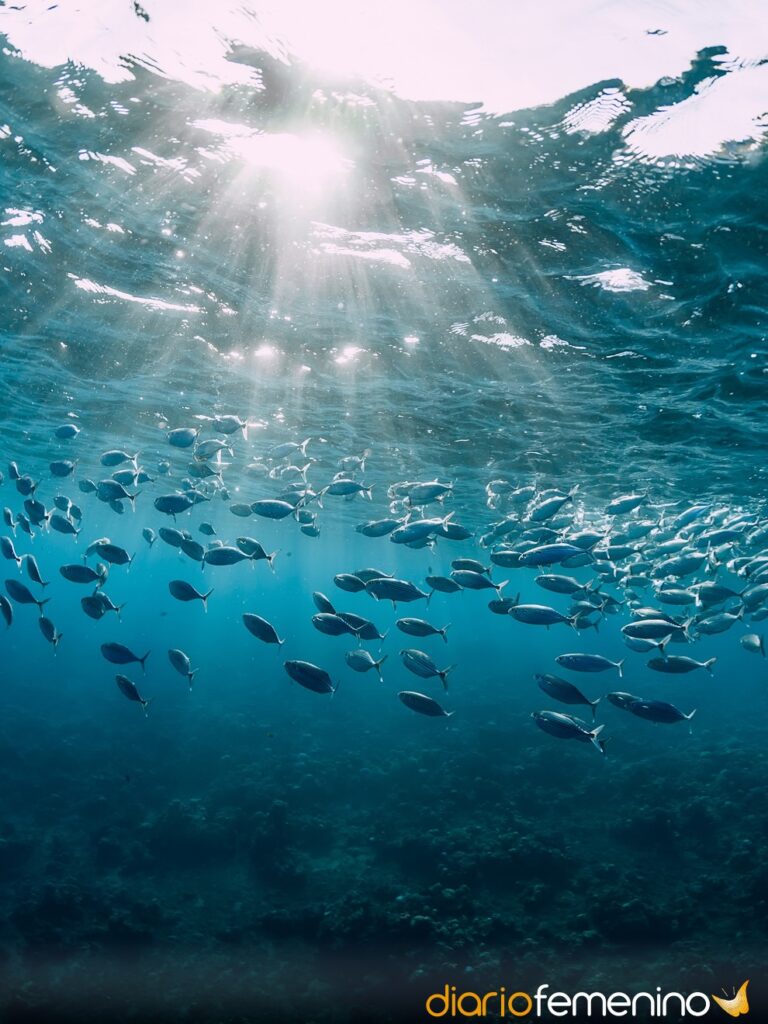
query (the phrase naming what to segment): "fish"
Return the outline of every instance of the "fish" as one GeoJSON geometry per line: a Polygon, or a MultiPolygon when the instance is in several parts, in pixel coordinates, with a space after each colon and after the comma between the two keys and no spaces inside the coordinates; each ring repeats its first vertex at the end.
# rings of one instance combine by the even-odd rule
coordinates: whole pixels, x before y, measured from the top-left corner
{"type": "Polygon", "coordinates": [[[589,742],[593,744],[600,754],[604,754],[606,741],[599,738],[605,725],[601,725],[591,729],[588,725],[574,716],[559,712],[545,710],[532,712],[532,717],[538,727],[549,734],[561,739],[575,739],[582,742],[589,742]]]}
{"type": "Polygon", "coordinates": [[[577,672],[602,672],[613,668],[618,671],[619,676],[623,675],[622,668],[624,663],[623,659],[617,662],[613,662],[601,655],[580,653],[570,653],[557,656],[555,660],[563,667],[577,672]]]}
{"type": "Polygon", "coordinates": [[[286,641],[280,639],[273,625],[267,620],[253,613],[244,613],[242,617],[245,627],[252,635],[266,643],[280,646],[286,641]]]}
{"type": "Polygon", "coordinates": [[[192,508],[195,502],[188,494],[177,494],[168,494],[160,496],[154,500],[154,507],[161,513],[169,515],[175,520],[176,516],[192,508]]]}
{"type": "Polygon", "coordinates": [[[276,499],[261,499],[251,503],[251,511],[256,515],[275,520],[280,520],[294,514],[294,506],[287,501],[276,499]]]}
{"type": "Polygon", "coordinates": [[[765,649],[764,638],[761,634],[745,634],[740,639],[740,644],[744,649],[753,653],[758,653],[765,657],[765,649]]]}
{"type": "Polygon", "coordinates": [[[117,685],[120,690],[128,699],[141,705],[146,715],[146,709],[151,700],[142,698],[135,684],[124,675],[118,674],[115,678],[117,685]]]}
{"type": "Polygon", "coordinates": [[[205,564],[216,566],[230,566],[243,561],[251,561],[251,557],[238,548],[229,546],[221,545],[222,546],[209,547],[206,551],[204,557],[205,564]]]}
{"type": "Polygon", "coordinates": [[[386,639],[387,633],[382,634],[373,622],[361,616],[351,613],[337,613],[339,618],[343,619],[351,628],[357,636],[359,641],[366,640],[382,640],[386,639]]]}
{"type": "Polygon", "coordinates": [[[22,558],[16,551],[13,542],[10,538],[4,536],[0,538],[0,551],[5,559],[16,562],[17,567],[21,568],[22,558]]]}
{"type": "Polygon", "coordinates": [[[627,709],[636,716],[658,724],[671,724],[681,721],[690,721],[696,713],[696,708],[686,715],[674,705],[663,701],[640,699],[627,704],[627,709]]]}
{"type": "Polygon", "coordinates": [[[320,694],[335,694],[337,687],[333,686],[331,678],[325,670],[310,662],[299,660],[291,660],[284,662],[285,669],[290,678],[305,688],[320,694]]]}
{"type": "Polygon", "coordinates": [[[62,638],[62,634],[56,628],[53,622],[45,616],[41,616],[38,621],[42,633],[46,640],[56,649],[59,643],[62,638]]]}
{"type": "Polygon", "coordinates": [[[456,593],[463,589],[462,585],[455,580],[449,577],[436,575],[431,575],[426,577],[425,582],[431,587],[433,591],[437,591],[443,593],[456,593]]]}
{"type": "Polygon", "coordinates": [[[200,600],[203,604],[204,610],[207,610],[207,603],[208,599],[213,592],[213,588],[204,594],[200,592],[193,586],[187,582],[175,579],[169,582],[168,587],[169,591],[173,597],[182,602],[190,602],[196,600],[200,600]]]}
{"type": "Polygon", "coordinates": [[[246,503],[235,503],[230,506],[230,511],[232,514],[241,518],[247,518],[254,514],[250,504],[246,503]]]}
{"type": "Polygon", "coordinates": [[[448,689],[447,678],[449,674],[456,666],[452,665],[440,670],[429,655],[417,649],[404,649],[399,652],[403,665],[411,672],[425,679],[436,676],[440,678],[444,690],[448,689]]]}
{"type": "Polygon", "coordinates": [[[78,584],[95,584],[100,587],[105,581],[103,574],[87,565],[79,563],[64,564],[59,569],[61,576],[70,582],[78,584]]]}
{"type": "Polygon", "coordinates": [[[545,625],[548,629],[550,625],[562,623],[573,626],[576,618],[567,616],[548,606],[532,604],[514,604],[507,613],[521,623],[536,625],[545,625]]]}
{"type": "Polygon", "coordinates": [[[646,494],[629,494],[611,500],[604,510],[606,515],[613,516],[623,515],[633,511],[648,501],[646,494]]]}
{"type": "Polygon", "coordinates": [[[57,460],[49,463],[49,468],[52,475],[59,478],[65,478],[71,475],[76,469],[76,462],[68,460],[57,460]]]}
{"type": "Polygon", "coordinates": [[[151,549],[157,538],[155,531],[152,528],[146,527],[142,529],[142,536],[151,549]]]}
{"type": "Polygon", "coordinates": [[[590,706],[594,722],[597,706],[600,702],[601,698],[591,701],[575,686],[569,682],[554,675],[537,673],[534,677],[540,689],[555,699],[569,705],[585,705],[590,706]]]}
{"type": "Polygon", "coordinates": [[[108,542],[100,541],[95,544],[95,553],[109,563],[118,566],[126,565],[131,566],[136,554],[129,556],[126,550],[118,545],[108,542]]]}
{"type": "Polygon", "coordinates": [[[135,464],[139,456],[139,452],[133,455],[118,449],[114,449],[103,453],[100,458],[101,465],[105,467],[114,467],[130,461],[135,464]]]}
{"type": "Polygon", "coordinates": [[[424,599],[428,605],[431,595],[422,591],[410,581],[386,577],[382,577],[371,580],[365,586],[366,592],[377,600],[388,600],[392,602],[394,609],[398,603],[408,603],[424,599]]]}
{"type": "Polygon", "coordinates": [[[390,534],[401,525],[401,520],[389,518],[378,520],[372,520],[362,524],[358,524],[355,529],[364,536],[374,538],[384,537],[390,534]]]}
{"type": "Polygon", "coordinates": [[[355,671],[363,673],[373,669],[377,671],[380,681],[383,682],[383,677],[381,671],[381,666],[387,659],[388,655],[384,655],[377,661],[367,650],[353,650],[345,653],[345,662],[355,671]]]}
{"type": "Polygon", "coordinates": [[[102,590],[97,590],[92,594],[81,598],[81,607],[86,614],[93,619],[100,620],[108,611],[114,611],[117,615],[119,621],[121,618],[121,611],[125,605],[115,605],[107,595],[102,590]]]}
{"type": "Polygon", "coordinates": [[[60,426],[54,430],[54,437],[59,440],[70,440],[76,438],[82,429],[73,423],[67,423],[60,426]]]}
{"type": "Polygon", "coordinates": [[[312,596],[315,606],[319,612],[331,614],[337,614],[332,603],[325,595],[318,591],[315,591],[312,596]]]}
{"type": "Polygon", "coordinates": [[[366,589],[366,582],[355,575],[350,573],[342,573],[335,576],[333,582],[338,588],[349,593],[356,593],[366,589]]]}
{"type": "Polygon", "coordinates": [[[473,572],[479,574],[490,575],[492,570],[493,566],[485,566],[478,560],[470,558],[458,558],[451,561],[451,567],[453,570],[473,572]]]}
{"type": "Polygon", "coordinates": [[[127,664],[135,662],[141,664],[142,670],[146,671],[145,663],[151,652],[147,651],[142,657],[137,656],[128,647],[116,642],[109,642],[101,645],[100,649],[103,656],[106,660],[114,664],[127,664]]]}
{"type": "Polygon", "coordinates": [[[199,428],[191,427],[178,427],[167,432],[166,437],[169,444],[175,448],[184,449],[192,447],[195,443],[199,434],[199,428]]]}
{"type": "Polygon", "coordinates": [[[192,670],[190,660],[187,654],[180,649],[169,649],[168,654],[169,660],[174,669],[181,675],[187,679],[190,691],[191,691],[194,678],[199,669],[192,670]]]}
{"type": "Polygon", "coordinates": [[[6,623],[6,627],[9,629],[13,622],[13,609],[11,603],[5,595],[0,595],[0,611],[6,623]]]}
{"type": "Polygon", "coordinates": [[[355,635],[356,631],[349,624],[346,620],[336,613],[328,613],[320,612],[313,616],[311,620],[312,624],[318,631],[330,636],[338,636],[346,634],[351,634],[355,635]]]}
{"type": "Polygon", "coordinates": [[[442,637],[445,643],[447,643],[447,632],[451,624],[449,624],[441,628],[436,627],[422,619],[416,618],[401,618],[396,621],[395,625],[403,632],[410,635],[420,637],[425,637],[433,635],[438,635],[442,637]]]}
{"type": "Polygon", "coordinates": [[[372,500],[372,493],[373,485],[369,485],[347,478],[344,478],[335,480],[321,490],[320,495],[322,497],[326,495],[350,497],[357,494],[361,494],[369,500],[372,500]]]}
{"type": "Polygon", "coordinates": [[[34,555],[27,553],[24,557],[24,562],[29,578],[34,582],[40,585],[43,589],[49,586],[49,581],[43,581],[38,564],[34,555]]]}
{"type": "Polygon", "coordinates": [[[450,577],[464,589],[475,590],[479,590],[492,589],[496,591],[497,595],[501,595],[501,590],[508,584],[508,580],[498,584],[494,582],[483,573],[478,573],[468,570],[452,570],[450,577]]]}
{"type": "Polygon", "coordinates": [[[7,579],[5,582],[5,587],[8,594],[12,600],[19,604],[33,604],[37,606],[42,617],[42,609],[51,599],[38,600],[23,583],[13,579],[7,579]]]}
{"type": "Polygon", "coordinates": [[[709,674],[713,674],[713,667],[718,658],[713,657],[703,662],[699,662],[687,657],[664,655],[666,656],[651,658],[647,664],[650,669],[658,672],[672,674],[685,674],[700,668],[706,670],[709,674]]]}
{"type": "Polygon", "coordinates": [[[65,517],[59,511],[51,514],[48,520],[49,527],[55,531],[65,535],[71,535],[75,536],[79,535],[80,531],[69,518],[65,517]]]}
{"type": "Polygon", "coordinates": [[[454,713],[445,710],[439,703],[428,696],[415,691],[400,691],[397,695],[401,702],[410,709],[418,713],[428,717],[451,717],[454,713]]]}

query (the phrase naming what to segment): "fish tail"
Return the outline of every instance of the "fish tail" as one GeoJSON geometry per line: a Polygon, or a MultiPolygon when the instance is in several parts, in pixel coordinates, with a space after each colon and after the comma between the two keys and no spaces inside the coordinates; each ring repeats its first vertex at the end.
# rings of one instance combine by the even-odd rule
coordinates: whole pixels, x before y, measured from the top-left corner
{"type": "Polygon", "coordinates": [[[673,634],[669,634],[669,635],[665,637],[659,642],[658,647],[659,651],[663,656],[666,652],[666,647],[671,640],[673,634]]]}
{"type": "Polygon", "coordinates": [[[448,641],[447,638],[447,632],[451,627],[453,623],[449,623],[439,631],[446,645],[448,641]]]}
{"type": "Polygon", "coordinates": [[[141,702],[142,708],[144,712],[145,717],[148,717],[147,708],[152,699],[151,697],[147,699],[142,699],[141,702]]]}
{"type": "Polygon", "coordinates": [[[616,665],[620,677],[623,677],[623,667],[625,659],[621,659],[620,661],[616,663],[616,665]]]}
{"type": "Polygon", "coordinates": [[[276,557],[280,550],[281,549],[276,549],[275,551],[267,555],[266,559],[270,568],[273,573],[274,571],[274,566],[273,564],[276,557]]]}
{"type": "Polygon", "coordinates": [[[596,700],[589,702],[591,707],[593,718],[593,723],[595,721],[597,705],[601,702],[602,698],[597,698],[596,700]]]}
{"type": "Polygon", "coordinates": [[[142,670],[145,674],[146,670],[145,663],[151,652],[152,651],[147,651],[143,657],[138,660],[142,667],[142,670]]]}
{"type": "Polygon", "coordinates": [[[599,735],[604,728],[604,724],[601,724],[590,732],[589,737],[592,743],[601,754],[604,754],[604,746],[606,741],[602,741],[599,739],[599,735]]]}
{"type": "Polygon", "coordinates": [[[207,612],[207,603],[208,599],[213,592],[214,588],[211,588],[208,593],[202,596],[202,600],[205,612],[207,612]]]}
{"type": "Polygon", "coordinates": [[[713,675],[713,667],[717,660],[716,656],[704,661],[704,666],[710,675],[713,675]]]}
{"type": "Polygon", "coordinates": [[[383,676],[381,672],[381,667],[388,657],[388,654],[386,654],[381,658],[375,662],[375,666],[381,683],[383,683],[383,676]]]}
{"type": "Polygon", "coordinates": [[[500,597],[502,589],[509,583],[509,580],[505,580],[498,584],[493,584],[494,588],[500,597]]]}
{"type": "Polygon", "coordinates": [[[50,598],[49,598],[36,602],[41,615],[42,617],[42,612],[43,606],[50,602],[50,598]]]}
{"type": "Polygon", "coordinates": [[[124,602],[124,603],[116,607],[116,612],[118,619],[118,621],[122,622],[121,613],[122,610],[125,606],[127,602],[124,602]]]}
{"type": "Polygon", "coordinates": [[[444,690],[447,691],[448,687],[447,678],[448,674],[455,669],[456,665],[452,665],[437,673],[441,680],[444,690]]]}
{"type": "Polygon", "coordinates": [[[197,673],[200,669],[196,669],[190,671],[187,675],[189,686],[190,691],[191,691],[194,678],[197,673]]]}

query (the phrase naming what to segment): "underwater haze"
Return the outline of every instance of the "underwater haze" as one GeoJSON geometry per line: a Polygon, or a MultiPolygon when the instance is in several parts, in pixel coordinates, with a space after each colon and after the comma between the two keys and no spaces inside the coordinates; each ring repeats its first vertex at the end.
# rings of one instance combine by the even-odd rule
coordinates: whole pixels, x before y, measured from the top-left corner
{"type": "Polygon", "coordinates": [[[7,1022],[426,1021],[425,997],[445,988],[731,993],[749,977],[752,1014],[767,1010],[768,915],[765,621],[768,617],[768,274],[768,23],[757,0],[731,2],[385,3],[33,2],[0,6],[0,246],[4,303],[0,312],[0,635],[2,810],[0,828],[0,1007],[7,1022]]]}

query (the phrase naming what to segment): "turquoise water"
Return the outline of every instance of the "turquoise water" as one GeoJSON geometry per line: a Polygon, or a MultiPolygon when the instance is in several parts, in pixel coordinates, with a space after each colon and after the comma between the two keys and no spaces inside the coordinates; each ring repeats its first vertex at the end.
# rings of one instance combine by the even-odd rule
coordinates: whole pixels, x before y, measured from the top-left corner
{"type": "MultiPolygon", "coordinates": [[[[750,600],[765,549],[766,351],[765,41],[758,8],[566,5],[555,19],[493,3],[477,18],[451,2],[440,9],[374,5],[365,16],[341,1],[320,13],[303,4],[207,10],[202,5],[24,6],[0,9],[0,181],[2,185],[2,474],[0,505],[11,509],[15,551],[36,556],[45,589],[7,559],[3,577],[27,584],[62,638],[54,650],[39,630],[37,609],[12,601],[13,624],[1,623],[3,804],[0,957],[4,1016],[10,1020],[422,1020],[425,996],[449,984],[464,988],[731,991],[750,976],[752,1012],[759,1011],[766,946],[765,659],[739,642],[762,631],[760,594],[750,600]],[[583,565],[492,569],[504,597],[574,615],[569,598],[534,583],[539,572],[591,582],[599,629],[528,625],[488,610],[493,590],[442,593],[399,607],[336,587],[333,576],[372,567],[428,590],[427,575],[450,575],[453,562],[595,533],[583,565]],[[688,644],[669,643],[667,655],[717,663],[679,676],[652,670],[621,633],[645,605],[688,623],[688,644]],[[590,742],[565,742],[536,728],[533,711],[592,714],[540,692],[534,673],[559,674],[595,699],[604,755],[590,742]],[[205,521],[226,544],[251,535],[276,559],[204,568],[159,537],[150,548],[141,531],[175,526],[206,546],[205,521]],[[104,536],[134,559],[111,567],[103,589],[123,611],[93,621],[79,604],[92,590],[59,574],[104,536]],[[323,635],[312,625],[317,590],[339,610],[369,617],[386,638],[362,644],[382,665],[383,683],[346,665],[357,637],[323,635]],[[79,537],[18,523],[26,508],[9,463],[31,477],[47,514],[61,495],[80,506],[79,537]],[[360,534],[365,521],[449,516],[468,536],[451,541],[434,524],[422,549],[360,534]],[[698,588],[711,581],[745,593],[743,617],[709,636],[698,588]],[[615,689],[697,713],[689,722],[655,726],[605,699],[615,689]],[[675,584],[691,601],[665,604],[667,541],[704,557],[675,584]],[[168,443],[168,431],[187,426],[233,446],[208,462],[168,443]],[[143,468],[121,512],[80,486],[143,468]],[[328,671],[337,694],[315,694],[287,677],[285,660],[305,659],[328,671]],[[399,481],[450,483],[442,500],[411,508],[389,489],[399,481]],[[574,673],[554,661],[570,651],[626,660],[622,672],[574,673]],[[409,672],[398,652],[413,646],[451,670],[447,687],[409,672]],[[230,506],[281,496],[297,504],[297,516],[237,518],[230,506]],[[196,485],[205,500],[172,521],[153,502],[196,485]],[[396,698],[405,689],[436,699],[451,717],[419,716],[396,698]],[[242,625],[249,611],[273,623],[284,645],[264,645],[242,625]],[[146,667],[110,665],[99,648],[114,641],[147,658],[146,667]],[[415,639],[394,626],[402,616],[420,616],[449,634],[415,639]],[[320,494],[339,475],[372,487],[371,499],[320,494]],[[180,579],[211,595],[207,604],[174,600],[167,584],[180,579]],[[183,648],[197,671],[191,689],[168,661],[169,648],[183,648]],[[540,524],[535,509],[548,490],[572,498],[540,524]],[[645,498],[637,509],[610,518],[607,502],[633,492],[645,498]],[[144,714],[114,683],[123,672],[150,702],[144,714]],[[224,435],[211,418],[241,416],[245,428],[224,435]],[[111,448],[138,457],[115,467],[100,462],[111,448]],[[51,462],[76,461],[71,477],[53,477],[51,462]],[[616,535],[649,523],[620,553],[616,535]],[[304,452],[275,453],[275,446],[309,439],[304,452]],[[533,487],[531,501],[509,497],[515,487],[533,487]],[[68,441],[55,433],[69,422],[81,431],[68,441]]],[[[711,609],[740,611],[739,596],[711,609]]]]}

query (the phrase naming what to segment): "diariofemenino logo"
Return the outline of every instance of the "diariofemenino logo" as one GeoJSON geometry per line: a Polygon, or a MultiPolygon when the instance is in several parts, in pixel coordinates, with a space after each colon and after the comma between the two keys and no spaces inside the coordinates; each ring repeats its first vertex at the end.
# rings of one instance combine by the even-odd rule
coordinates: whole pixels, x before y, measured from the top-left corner
{"type": "Polygon", "coordinates": [[[431,994],[426,1001],[426,1011],[431,1018],[455,1019],[468,1018],[516,1019],[549,1017],[598,1018],[623,1017],[662,1018],[705,1017],[715,1005],[732,1017],[738,1017],[749,1012],[746,990],[749,982],[748,978],[732,998],[712,996],[700,991],[684,994],[677,992],[662,992],[659,986],[655,992],[624,993],[578,992],[572,995],[561,991],[550,991],[551,985],[541,984],[533,994],[523,991],[508,992],[505,988],[481,994],[470,991],[459,992],[456,986],[446,985],[443,991],[431,994]]]}

